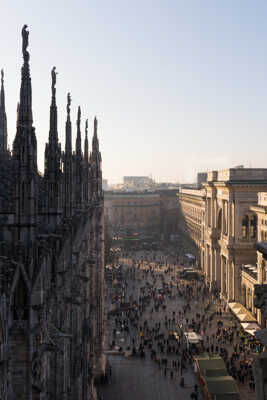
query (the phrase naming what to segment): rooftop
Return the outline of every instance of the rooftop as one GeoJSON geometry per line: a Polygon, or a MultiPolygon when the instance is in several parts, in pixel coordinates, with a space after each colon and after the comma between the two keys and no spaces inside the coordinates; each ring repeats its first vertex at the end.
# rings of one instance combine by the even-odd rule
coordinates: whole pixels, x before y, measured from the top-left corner
{"type": "Polygon", "coordinates": [[[181,189],[180,187],[179,192],[179,194],[184,194],[188,195],[201,197],[205,196],[205,189],[181,189]]]}
{"type": "Polygon", "coordinates": [[[230,168],[226,169],[217,171],[209,171],[208,174],[207,181],[209,182],[234,181],[232,182],[249,181],[267,181],[267,168],[230,168]]]}

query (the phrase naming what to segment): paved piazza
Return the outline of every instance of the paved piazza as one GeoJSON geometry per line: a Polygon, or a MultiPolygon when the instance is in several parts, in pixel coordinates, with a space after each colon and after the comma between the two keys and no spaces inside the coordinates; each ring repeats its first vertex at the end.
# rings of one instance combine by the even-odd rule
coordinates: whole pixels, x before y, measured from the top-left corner
{"type": "MultiPolygon", "coordinates": [[[[176,341],[168,339],[169,330],[181,333],[179,326],[182,326],[182,331],[186,332],[193,319],[200,322],[200,331],[203,335],[205,349],[211,350],[211,346],[225,349],[228,353],[228,360],[233,353],[234,345],[238,345],[239,360],[235,363],[236,369],[240,373],[239,361],[244,359],[247,364],[251,363],[252,355],[247,345],[239,350],[240,338],[239,324],[224,308],[223,304],[206,291],[203,283],[195,281],[189,282],[178,280],[177,272],[179,268],[175,259],[167,258],[161,252],[145,253],[141,252],[120,260],[123,266],[122,271],[122,291],[121,302],[136,302],[136,313],[127,316],[125,312],[122,316],[110,316],[107,321],[107,331],[106,350],[108,363],[111,367],[111,374],[107,383],[99,387],[99,392],[103,400],[163,400],[190,399],[196,383],[198,384],[197,399],[202,400],[203,397],[198,379],[194,371],[184,340],[176,341]],[[234,332],[234,339],[232,343],[216,334],[219,320],[223,322],[223,328],[228,332],[234,332]],[[162,303],[156,312],[159,289],[163,287],[163,282],[169,291],[162,296],[162,303]],[[184,377],[185,387],[180,386],[181,376],[184,377]],[[169,360],[166,367],[161,361],[165,359],[169,360]],[[136,351],[136,356],[130,355],[134,347],[136,351]],[[143,333],[145,338],[151,338],[150,342],[144,342],[143,333]],[[192,292],[187,292],[190,284],[192,292]],[[163,337],[158,340],[159,333],[163,337]],[[181,372],[181,363],[184,368],[181,372]],[[208,320],[213,316],[212,321],[208,320]]],[[[115,299],[116,293],[116,281],[107,283],[106,311],[118,306],[115,299]]],[[[255,392],[249,388],[249,377],[245,376],[245,383],[237,382],[242,400],[255,400],[255,392]]]]}

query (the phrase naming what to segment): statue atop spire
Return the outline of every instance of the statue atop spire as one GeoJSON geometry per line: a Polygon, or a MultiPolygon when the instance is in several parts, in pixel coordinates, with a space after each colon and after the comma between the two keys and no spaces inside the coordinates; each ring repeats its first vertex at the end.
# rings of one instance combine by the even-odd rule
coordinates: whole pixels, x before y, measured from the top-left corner
{"type": "Polygon", "coordinates": [[[71,99],[70,93],[68,93],[67,96],[67,111],[68,117],[70,115],[70,111],[71,99]]]}
{"type": "Polygon", "coordinates": [[[54,66],[51,71],[52,83],[52,96],[55,97],[56,91],[55,84],[56,86],[56,76],[58,73],[56,71],[56,67],[54,66]]]}
{"type": "Polygon", "coordinates": [[[1,82],[2,86],[4,82],[4,71],[5,70],[1,69],[1,82]]]}
{"type": "Polygon", "coordinates": [[[29,31],[27,31],[27,27],[29,27],[25,24],[22,29],[22,50],[24,61],[27,62],[29,61],[29,51],[28,53],[27,48],[29,44],[29,31]]]}

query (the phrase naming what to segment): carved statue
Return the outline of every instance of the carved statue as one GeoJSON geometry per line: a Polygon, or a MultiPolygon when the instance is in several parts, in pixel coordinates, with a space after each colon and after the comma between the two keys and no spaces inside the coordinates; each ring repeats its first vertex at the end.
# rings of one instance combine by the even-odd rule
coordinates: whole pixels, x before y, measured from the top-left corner
{"type": "Polygon", "coordinates": [[[52,94],[54,98],[56,91],[55,84],[56,86],[56,76],[58,73],[57,74],[56,69],[55,65],[52,69],[51,73],[52,81],[52,94]]]}
{"type": "Polygon", "coordinates": [[[1,69],[1,82],[3,85],[4,75],[4,71],[5,70],[1,69]]]}
{"type": "Polygon", "coordinates": [[[42,376],[43,362],[42,357],[43,359],[43,354],[38,350],[36,350],[33,354],[31,366],[32,382],[33,387],[39,392],[42,392],[43,390],[43,380],[42,376]]]}
{"type": "Polygon", "coordinates": [[[29,35],[29,31],[27,31],[27,25],[24,25],[22,29],[22,51],[24,59],[27,60],[29,58],[29,54],[27,50],[27,48],[29,44],[29,38],[28,40],[29,35]]]}
{"type": "Polygon", "coordinates": [[[67,113],[69,116],[70,112],[71,98],[70,93],[68,93],[67,96],[67,113]]]}
{"type": "Polygon", "coordinates": [[[87,137],[88,131],[88,119],[86,119],[85,128],[85,132],[87,137]]]}

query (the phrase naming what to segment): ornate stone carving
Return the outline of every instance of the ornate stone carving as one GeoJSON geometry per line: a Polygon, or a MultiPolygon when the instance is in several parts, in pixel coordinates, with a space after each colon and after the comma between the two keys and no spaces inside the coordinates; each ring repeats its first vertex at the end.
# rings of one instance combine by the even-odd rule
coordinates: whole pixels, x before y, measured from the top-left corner
{"type": "Polygon", "coordinates": [[[44,388],[43,369],[43,353],[42,351],[38,349],[39,350],[35,350],[32,357],[31,368],[32,385],[34,389],[35,389],[39,392],[43,392],[44,388]]]}

